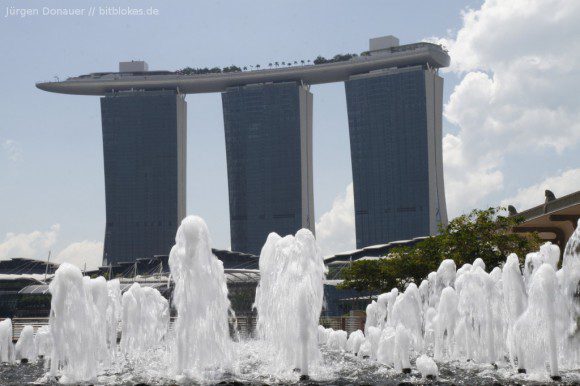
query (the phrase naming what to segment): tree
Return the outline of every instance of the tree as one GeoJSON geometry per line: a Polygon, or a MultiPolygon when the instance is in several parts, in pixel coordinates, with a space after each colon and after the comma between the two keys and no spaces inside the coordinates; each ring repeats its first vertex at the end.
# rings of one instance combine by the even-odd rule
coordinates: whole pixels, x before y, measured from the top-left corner
{"type": "Polygon", "coordinates": [[[305,63],[305,62],[306,61],[302,60],[300,61],[303,66],[305,63]]]}
{"type": "Polygon", "coordinates": [[[256,66],[256,69],[260,69],[261,65],[260,67],[260,64],[256,64],[255,68],[256,66]]]}
{"type": "Polygon", "coordinates": [[[273,64],[271,63],[270,63],[267,65],[271,68],[273,64]]]}
{"type": "Polygon", "coordinates": [[[379,292],[386,292],[395,287],[403,290],[411,281],[418,285],[431,272],[436,271],[442,260],[453,259],[458,267],[466,263],[471,263],[478,258],[482,259],[490,272],[493,267],[502,265],[510,253],[516,253],[522,262],[526,254],[539,248],[540,240],[537,234],[525,235],[512,233],[511,229],[523,221],[522,217],[507,217],[500,214],[504,208],[490,208],[485,210],[474,210],[470,213],[453,219],[446,228],[440,228],[440,234],[426,239],[412,246],[397,247],[390,250],[387,257],[376,260],[364,260],[356,261],[342,271],[344,281],[340,288],[379,292]]]}
{"type": "Polygon", "coordinates": [[[323,64],[328,62],[329,61],[325,58],[319,55],[314,61],[315,66],[317,64],[323,64]]]}
{"type": "Polygon", "coordinates": [[[279,66],[279,62],[276,61],[275,64],[276,68],[277,67],[279,66]]]}
{"type": "Polygon", "coordinates": [[[231,72],[239,72],[243,70],[241,68],[234,65],[232,65],[228,67],[224,67],[222,70],[222,72],[226,73],[231,72]]]}

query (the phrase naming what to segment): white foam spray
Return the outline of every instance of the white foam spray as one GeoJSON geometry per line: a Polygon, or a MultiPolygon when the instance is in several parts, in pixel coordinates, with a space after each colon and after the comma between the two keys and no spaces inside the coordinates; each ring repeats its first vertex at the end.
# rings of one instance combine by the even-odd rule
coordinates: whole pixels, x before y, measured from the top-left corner
{"type": "Polygon", "coordinates": [[[166,299],[161,295],[157,289],[146,287],[141,287],[139,283],[135,283],[122,295],[123,321],[122,328],[121,349],[124,353],[137,356],[145,354],[149,349],[153,349],[159,346],[163,341],[167,333],[169,321],[169,305],[166,299]]]}
{"type": "Polygon", "coordinates": [[[7,318],[0,322],[0,362],[12,363],[15,359],[14,346],[12,342],[13,332],[11,319],[7,318]]]}
{"type": "Polygon", "coordinates": [[[173,296],[173,303],[177,311],[177,318],[175,322],[174,373],[192,377],[210,378],[231,365],[231,339],[229,334],[228,313],[230,306],[223,265],[212,253],[208,228],[203,219],[197,216],[188,216],[182,222],[176,233],[176,243],[170,251],[169,266],[175,285],[173,296]]]}
{"type": "Polygon", "coordinates": [[[27,325],[23,327],[18,340],[15,346],[15,352],[17,360],[25,360],[31,362],[36,361],[37,357],[37,351],[34,338],[34,329],[32,325],[27,325]]]}
{"type": "Polygon", "coordinates": [[[100,331],[95,328],[95,322],[99,317],[95,314],[95,310],[90,292],[79,268],[67,263],[62,263],[58,268],[52,281],[49,286],[49,290],[52,296],[51,303],[51,310],[49,322],[53,341],[51,359],[50,375],[54,377],[61,375],[61,381],[71,383],[95,380],[99,367],[99,360],[97,350],[87,348],[99,346],[100,331]]]}
{"type": "Polygon", "coordinates": [[[277,359],[276,371],[285,371],[298,367],[303,375],[309,374],[309,364],[317,361],[320,355],[317,343],[317,329],[323,301],[323,283],[325,272],[323,260],[313,235],[309,230],[301,229],[293,236],[289,235],[283,238],[275,234],[270,234],[262,250],[260,257],[260,281],[256,294],[255,306],[258,312],[258,335],[272,346],[277,359]]]}

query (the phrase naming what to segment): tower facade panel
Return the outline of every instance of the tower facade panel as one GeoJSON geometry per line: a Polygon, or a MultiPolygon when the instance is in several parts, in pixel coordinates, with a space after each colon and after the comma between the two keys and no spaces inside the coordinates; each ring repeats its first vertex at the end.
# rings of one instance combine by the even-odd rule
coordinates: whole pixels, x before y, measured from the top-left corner
{"type": "Polygon", "coordinates": [[[185,213],[186,107],[184,97],[173,91],[141,91],[133,92],[111,93],[101,99],[106,205],[106,224],[103,265],[117,262],[168,254],[174,243],[176,230],[185,213]]]}
{"type": "Polygon", "coordinates": [[[438,223],[446,224],[447,220],[443,182],[441,151],[442,89],[442,79],[436,74],[419,66],[408,68],[384,70],[351,77],[345,84],[349,125],[355,206],[356,242],[358,248],[437,233],[438,223]]]}
{"type": "Polygon", "coordinates": [[[233,88],[222,94],[228,176],[231,239],[231,250],[259,255],[269,233],[275,232],[283,236],[294,233],[302,228],[314,229],[313,193],[312,188],[312,94],[305,88],[293,82],[253,85],[233,88]]]}

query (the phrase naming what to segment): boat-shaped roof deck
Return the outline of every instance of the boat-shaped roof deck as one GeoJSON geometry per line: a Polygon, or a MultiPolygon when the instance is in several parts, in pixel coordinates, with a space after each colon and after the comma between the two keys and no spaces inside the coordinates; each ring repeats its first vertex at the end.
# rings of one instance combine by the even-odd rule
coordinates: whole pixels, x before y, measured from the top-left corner
{"type": "Polygon", "coordinates": [[[450,59],[446,51],[439,45],[428,43],[415,43],[372,52],[366,56],[358,56],[346,61],[309,65],[298,65],[289,67],[248,71],[185,75],[168,71],[114,72],[104,72],[72,77],[62,81],[37,83],[36,87],[43,90],[58,93],[80,95],[104,95],[111,92],[129,90],[178,90],[181,94],[225,92],[228,88],[253,84],[294,81],[309,85],[346,81],[352,76],[388,68],[424,65],[434,68],[448,67],[450,59]]]}

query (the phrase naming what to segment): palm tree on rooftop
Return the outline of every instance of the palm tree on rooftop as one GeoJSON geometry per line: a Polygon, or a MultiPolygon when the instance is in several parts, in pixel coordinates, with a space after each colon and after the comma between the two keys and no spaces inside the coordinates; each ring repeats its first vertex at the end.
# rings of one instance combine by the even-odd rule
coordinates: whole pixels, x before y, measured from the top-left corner
{"type": "Polygon", "coordinates": [[[260,69],[261,65],[260,67],[260,64],[256,64],[255,68],[256,66],[256,69],[260,69]]]}
{"type": "Polygon", "coordinates": [[[283,66],[287,64],[283,61],[281,64],[282,64],[283,66]]]}
{"type": "Polygon", "coordinates": [[[270,63],[267,65],[271,68],[273,64],[271,63],[270,63]]]}
{"type": "Polygon", "coordinates": [[[303,60],[301,60],[301,64],[304,65],[305,63],[305,61],[303,60]]]}
{"type": "Polygon", "coordinates": [[[246,71],[247,69],[246,65],[245,67],[244,65],[243,70],[246,71]]]}
{"type": "Polygon", "coordinates": [[[276,68],[277,67],[279,66],[279,62],[276,61],[275,64],[276,68]]]}

